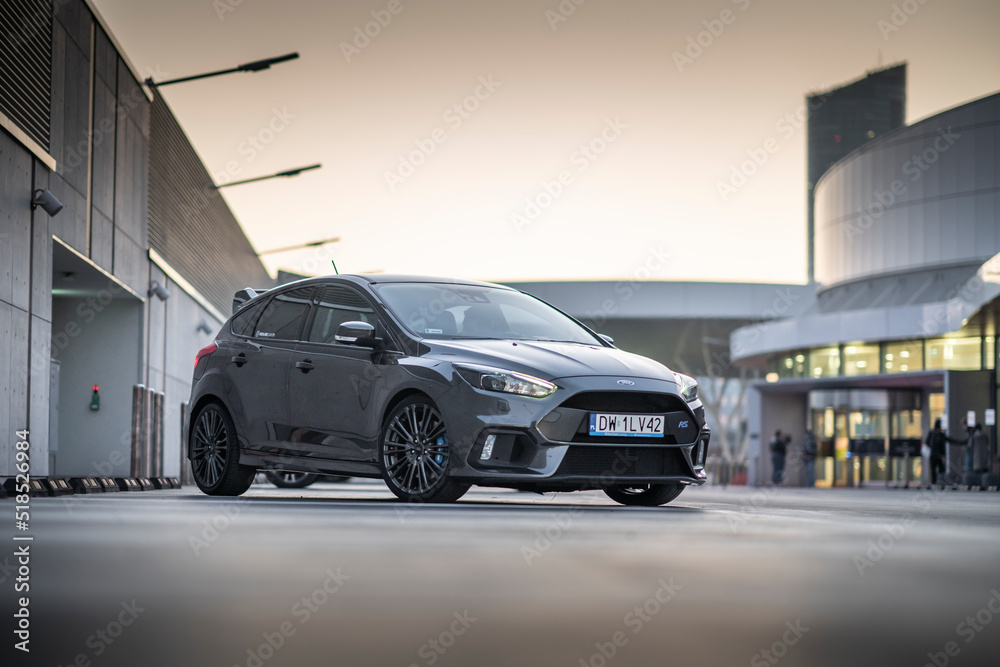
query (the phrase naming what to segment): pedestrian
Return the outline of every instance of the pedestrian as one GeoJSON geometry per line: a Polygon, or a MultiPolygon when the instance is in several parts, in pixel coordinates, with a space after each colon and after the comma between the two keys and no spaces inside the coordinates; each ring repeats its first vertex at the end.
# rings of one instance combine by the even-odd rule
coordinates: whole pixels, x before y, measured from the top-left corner
{"type": "Polygon", "coordinates": [[[791,439],[789,435],[784,437],[780,429],[775,431],[774,437],[770,443],[770,447],[773,471],[772,474],[772,482],[776,485],[780,485],[783,479],[787,449],[791,439]]]}
{"type": "Polygon", "coordinates": [[[977,473],[985,473],[990,472],[990,439],[983,430],[982,424],[977,423],[970,439],[970,453],[966,455],[971,461],[971,471],[977,473]]]}
{"type": "Polygon", "coordinates": [[[811,429],[806,429],[805,436],[802,447],[801,456],[805,473],[805,487],[814,487],[816,477],[815,462],[818,452],[818,443],[816,438],[811,429]]]}
{"type": "Polygon", "coordinates": [[[926,444],[930,451],[929,456],[930,461],[931,483],[932,487],[937,484],[938,474],[945,471],[946,442],[950,442],[956,444],[964,444],[966,440],[949,437],[942,429],[941,418],[935,420],[933,428],[928,434],[926,440],[926,444]]]}

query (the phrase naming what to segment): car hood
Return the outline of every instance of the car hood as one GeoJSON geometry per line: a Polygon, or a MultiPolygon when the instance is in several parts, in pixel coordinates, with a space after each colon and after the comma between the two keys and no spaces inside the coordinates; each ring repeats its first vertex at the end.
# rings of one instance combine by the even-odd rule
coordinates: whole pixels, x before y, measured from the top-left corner
{"type": "Polygon", "coordinates": [[[673,373],[664,365],[651,359],[614,348],[555,342],[495,340],[475,340],[449,341],[424,339],[424,343],[431,349],[430,355],[452,363],[473,363],[526,373],[552,380],[568,377],[583,376],[608,376],[656,379],[676,383],[673,373]]]}

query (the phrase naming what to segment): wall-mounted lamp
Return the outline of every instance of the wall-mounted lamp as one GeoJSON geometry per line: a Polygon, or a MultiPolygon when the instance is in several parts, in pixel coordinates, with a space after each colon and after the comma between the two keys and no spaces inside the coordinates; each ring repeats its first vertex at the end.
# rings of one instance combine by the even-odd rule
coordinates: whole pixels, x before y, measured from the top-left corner
{"type": "Polygon", "coordinates": [[[35,210],[40,205],[50,217],[55,215],[63,209],[64,205],[48,190],[39,189],[34,191],[31,203],[32,210],[35,210]]]}
{"type": "Polygon", "coordinates": [[[198,332],[206,334],[210,334],[214,331],[210,326],[207,320],[201,320],[196,330],[198,332]]]}
{"type": "Polygon", "coordinates": [[[161,285],[157,281],[153,280],[150,284],[147,296],[157,296],[162,301],[166,301],[170,296],[169,292],[161,285]]]}

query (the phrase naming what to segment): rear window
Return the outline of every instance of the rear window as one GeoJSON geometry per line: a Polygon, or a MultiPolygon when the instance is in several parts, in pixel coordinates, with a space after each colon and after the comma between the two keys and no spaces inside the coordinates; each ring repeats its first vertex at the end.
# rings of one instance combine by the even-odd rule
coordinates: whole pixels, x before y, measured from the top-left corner
{"type": "Polygon", "coordinates": [[[276,295],[268,302],[254,328],[254,337],[276,340],[299,340],[302,330],[303,324],[310,307],[310,301],[316,288],[308,287],[294,290],[276,295]]]}
{"type": "Polygon", "coordinates": [[[248,337],[253,335],[254,327],[261,312],[267,302],[265,298],[257,303],[245,308],[233,317],[231,321],[231,330],[233,334],[248,337]]]}

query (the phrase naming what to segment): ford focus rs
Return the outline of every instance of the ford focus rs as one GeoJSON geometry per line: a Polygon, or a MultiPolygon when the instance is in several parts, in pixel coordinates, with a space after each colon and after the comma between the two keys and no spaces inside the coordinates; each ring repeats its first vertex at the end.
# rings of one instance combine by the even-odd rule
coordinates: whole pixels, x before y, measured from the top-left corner
{"type": "Polygon", "coordinates": [[[695,381],[650,359],[617,349],[612,342],[555,308],[523,292],[490,283],[384,275],[343,275],[308,279],[266,291],[247,289],[234,295],[233,314],[214,341],[196,355],[187,448],[197,486],[209,495],[239,495],[248,489],[258,470],[382,478],[394,495],[407,502],[452,502],[474,485],[542,492],[598,489],[625,505],[662,505],[677,497],[685,486],[705,482],[704,462],[710,436],[695,381]]]}

